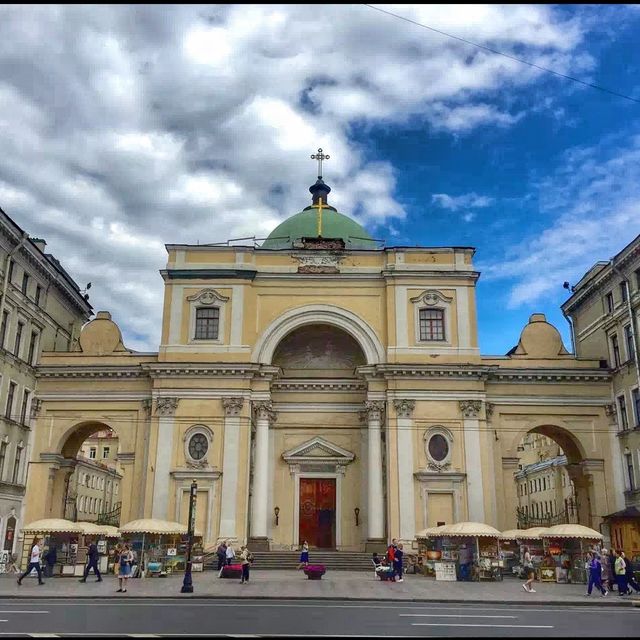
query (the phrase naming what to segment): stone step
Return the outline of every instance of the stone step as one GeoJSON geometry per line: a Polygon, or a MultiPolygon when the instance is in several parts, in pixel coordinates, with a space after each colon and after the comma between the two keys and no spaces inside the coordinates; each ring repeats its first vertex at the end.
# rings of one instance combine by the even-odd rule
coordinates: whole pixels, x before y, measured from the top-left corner
{"type": "MultiPolygon", "coordinates": [[[[367,571],[372,570],[371,559],[371,554],[364,552],[347,552],[327,550],[311,550],[310,551],[310,564],[324,564],[328,570],[344,570],[367,571]]],[[[261,551],[253,552],[254,562],[251,569],[261,570],[296,569],[299,563],[300,551],[273,550],[275,551],[261,551]]],[[[217,560],[215,554],[207,554],[205,561],[205,569],[217,569],[217,560]]]]}

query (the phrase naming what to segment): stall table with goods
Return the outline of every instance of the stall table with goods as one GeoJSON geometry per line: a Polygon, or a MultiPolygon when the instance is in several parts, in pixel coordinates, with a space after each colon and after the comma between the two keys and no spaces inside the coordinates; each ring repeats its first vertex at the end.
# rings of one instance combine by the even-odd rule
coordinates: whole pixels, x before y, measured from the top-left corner
{"type": "Polygon", "coordinates": [[[120,533],[117,528],[109,525],[100,525],[90,522],[78,522],[77,524],[82,528],[83,534],[80,549],[85,555],[88,551],[88,547],[94,541],[97,546],[99,555],[98,568],[101,573],[108,573],[113,568],[113,562],[109,562],[114,556],[113,552],[116,542],[120,537],[120,533]]]}
{"type": "Polygon", "coordinates": [[[483,523],[471,522],[463,522],[439,527],[432,537],[440,540],[441,550],[440,560],[434,560],[436,580],[464,580],[501,579],[498,539],[501,533],[492,527],[483,523]]]}
{"type": "Polygon", "coordinates": [[[86,553],[80,549],[80,542],[83,535],[83,530],[79,524],[65,519],[43,519],[31,523],[22,528],[22,532],[24,536],[21,562],[20,566],[23,570],[28,566],[31,547],[35,537],[40,538],[41,558],[55,545],[57,560],[53,568],[53,575],[70,576],[83,576],[86,559],[86,553]]]}
{"type": "Polygon", "coordinates": [[[424,576],[435,577],[436,573],[436,564],[442,560],[442,538],[438,537],[438,533],[445,525],[438,526],[425,529],[416,534],[416,538],[418,543],[418,563],[424,576]]]}
{"type": "MultiPolygon", "coordinates": [[[[180,523],[156,519],[138,519],[130,522],[120,527],[120,532],[124,540],[129,543],[138,561],[141,576],[165,576],[172,573],[184,571],[186,567],[187,539],[187,526],[180,523]]],[[[203,571],[203,551],[200,532],[195,531],[192,552],[192,571],[203,571]]]]}
{"type": "Polygon", "coordinates": [[[506,575],[524,578],[525,574],[522,562],[525,546],[529,550],[538,580],[542,580],[542,565],[545,555],[544,544],[540,534],[548,529],[542,526],[528,529],[515,529],[502,532],[500,539],[500,555],[503,562],[502,573],[506,575]]]}
{"type": "Polygon", "coordinates": [[[548,528],[540,535],[544,541],[546,554],[543,562],[544,580],[551,580],[551,571],[555,571],[555,582],[560,583],[587,583],[586,556],[592,545],[600,543],[603,539],[603,535],[591,528],[575,524],[563,524],[548,528]]]}

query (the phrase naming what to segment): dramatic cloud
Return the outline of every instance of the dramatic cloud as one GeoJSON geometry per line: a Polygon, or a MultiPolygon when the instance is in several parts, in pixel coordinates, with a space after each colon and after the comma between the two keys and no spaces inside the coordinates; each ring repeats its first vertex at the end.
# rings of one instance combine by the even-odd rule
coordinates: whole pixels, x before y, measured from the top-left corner
{"type": "Polygon", "coordinates": [[[480,267],[485,279],[509,279],[513,281],[509,296],[509,307],[515,308],[521,305],[534,303],[558,291],[562,283],[568,280],[574,283],[598,260],[611,258],[640,232],[640,134],[627,138],[609,138],[596,147],[570,149],[565,153],[564,164],[555,174],[538,185],[540,210],[554,221],[536,237],[511,249],[505,260],[480,267]]]}
{"type": "MultiPolygon", "coordinates": [[[[406,215],[395,194],[396,178],[392,165],[365,158],[351,136],[353,124],[379,123],[391,127],[417,117],[439,130],[461,135],[480,125],[510,126],[524,116],[508,97],[538,80],[541,72],[357,5],[211,5],[3,5],[0,16],[0,206],[32,235],[46,237],[49,247],[81,285],[92,280],[92,304],[112,311],[130,347],[146,350],[158,348],[163,283],[157,272],[167,261],[163,243],[213,242],[241,236],[263,237],[284,218],[306,205],[315,168],[308,155],[321,145],[333,156],[325,174],[333,189],[332,201],[367,224],[374,235],[387,235],[383,226],[406,215]]],[[[585,27],[551,5],[475,6],[393,5],[392,10],[432,26],[576,75],[591,70],[594,62],[579,49],[585,27]]]]}

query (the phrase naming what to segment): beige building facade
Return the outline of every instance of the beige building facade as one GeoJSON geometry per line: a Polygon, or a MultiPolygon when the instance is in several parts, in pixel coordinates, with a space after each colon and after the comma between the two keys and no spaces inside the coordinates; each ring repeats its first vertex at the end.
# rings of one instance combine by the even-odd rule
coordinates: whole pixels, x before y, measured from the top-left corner
{"type": "Polygon", "coordinates": [[[362,227],[327,204],[328,187],[320,180],[311,188],[313,204],[280,225],[262,245],[168,245],[161,343],[157,353],[135,353],[124,346],[119,328],[105,311],[83,328],[76,350],[44,354],[38,370],[38,396],[41,401],[28,486],[28,520],[61,515],[66,478],[73,472],[77,453],[87,436],[108,426],[118,435],[121,472],[122,522],[147,516],[187,522],[189,484],[198,480],[197,525],[209,545],[224,537],[274,549],[297,548],[303,539],[313,547],[353,550],[377,548],[392,536],[413,545],[417,531],[440,522],[482,521],[503,529],[516,527],[518,446],[528,432],[546,435],[561,445],[580,505],[580,522],[597,528],[602,516],[614,508],[616,490],[612,465],[615,429],[606,410],[610,402],[610,377],[597,358],[576,358],[567,352],[556,329],[540,314],[532,314],[510,356],[481,356],[478,345],[473,248],[381,247],[362,227]]]}
{"type": "Polygon", "coordinates": [[[36,365],[41,352],[69,351],[77,340],[81,327],[91,314],[91,307],[81,293],[78,287],[55,258],[45,252],[46,243],[42,240],[31,238],[0,208],[0,280],[2,287],[0,302],[0,538],[3,550],[15,551],[16,535],[23,523],[23,505],[32,441],[33,418],[40,405],[36,398],[36,365]]]}

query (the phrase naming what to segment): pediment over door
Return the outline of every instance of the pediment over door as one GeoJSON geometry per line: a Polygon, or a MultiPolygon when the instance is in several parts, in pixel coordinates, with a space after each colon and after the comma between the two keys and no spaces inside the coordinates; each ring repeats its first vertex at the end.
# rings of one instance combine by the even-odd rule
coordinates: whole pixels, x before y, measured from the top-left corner
{"type": "Polygon", "coordinates": [[[289,466],[292,474],[303,471],[312,472],[331,472],[344,474],[346,470],[346,465],[352,462],[355,458],[355,454],[328,441],[321,437],[317,436],[283,453],[282,457],[289,466]]]}

